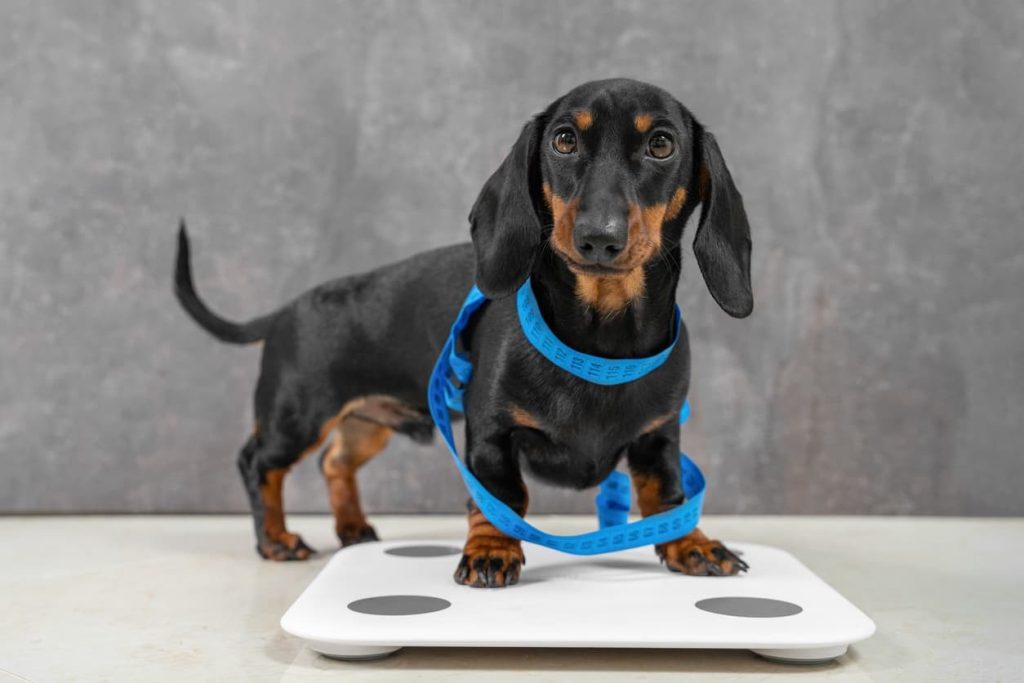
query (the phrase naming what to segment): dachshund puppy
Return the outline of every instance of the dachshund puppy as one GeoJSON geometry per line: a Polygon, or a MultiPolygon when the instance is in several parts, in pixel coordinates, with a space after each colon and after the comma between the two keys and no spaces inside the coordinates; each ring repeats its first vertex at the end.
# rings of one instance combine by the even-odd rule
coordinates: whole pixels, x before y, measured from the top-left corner
{"type": "MultiPolygon", "coordinates": [[[[584,83],[528,121],[505,160],[483,186],[470,214],[472,242],[427,252],[395,264],[321,285],[272,314],[239,325],[216,316],[199,300],[192,285],[187,236],[181,226],[175,288],[180,302],[203,327],[222,340],[239,344],[265,340],[261,371],[255,394],[255,427],[237,461],[252,506],[259,555],[274,560],[306,559],[313,551],[285,527],[281,495],[283,477],[297,461],[329,440],[321,459],[341,545],[377,539],[359,505],[355,471],[383,449],[394,432],[427,441],[433,433],[426,402],[427,382],[455,316],[474,281],[491,300],[476,314],[462,338],[476,371],[464,396],[468,467],[493,494],[523,515],[529,506],[524,474],[554,485],[579,489],[597,486],[624,458],[632,475],[641,514],[648,516],[682,504],[677,417],[689,387],[689,351],[685,327],[667,362],[637,381],[610,386],[589,383],[554,366],[531,346],[520,328],[513,293],[529,278],[545,320],[562,342],[584,353],[611,358],[649,357],[671,344],[684,224],[701,206],[692,248],[710,293],[727,314],[743,318],[752,311],[749,228],[743,204],[716,141],[683,105],[659,88],[632,80],[618,79],[584,83]]],[[[468,538],[453,578],[460,584],[492,588],[517,583],[525,559],[520,542],[499,532],[470,501],[468,538]]],[[[731,575],[747,568],[726,546],[696,530],[655,550],[670,570],[693,575],[731,575]]]]}

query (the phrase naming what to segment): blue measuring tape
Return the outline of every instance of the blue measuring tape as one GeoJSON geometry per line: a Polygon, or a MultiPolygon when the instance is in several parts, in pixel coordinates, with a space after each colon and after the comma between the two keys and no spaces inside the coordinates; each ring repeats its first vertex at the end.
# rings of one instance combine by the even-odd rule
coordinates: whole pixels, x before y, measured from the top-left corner
{"type": "Polygon", "coordinates": [[[565,345],[550,329],[541,313],[529,279],[517,292],[517,311],[524,334],[534,347],[552,363],[579,378],[601,385],[623,384],[640,378],[662,365],[672,353],[680,335],[682,320],[678,306],[674,307],[673,336],[670,345],[657,354],[646,358],[630,359],[607,359],[579,352],[565,345]]]}
{"type": "MultiPolygon", "coordinates": [[[[681,483],[686,500],[683,505],[627,524],[630,505],[630,484],[628,475],[615,471],[602,483],[596,499],[599,527],[596,531],[570,536],[549,534],[531,525],[507,505],[492,495],[472,473],[457,453],[449,411],[464,411],[463,395],[472,375],[472,365],[467,356],[457,350],[457,339],[475,313],[488,299],[474,285],[463,304],[433,370],[428,387],[428,402],[431,414],[477,507],[496,528],[511,537],[576,555],[591,555],[662,543],[680,538],[696,528],[701,512],[705,490],[703,473],[684,453],[680,453],[681,483]]],[[[607,385],[629,382],[647,374],[667,360],[679,337],[682,317],[677,306],[675,312],[675,332],[671,346],[654,356],[641,359],[605,359],[578,352],[566,346],[553,334],[541,315],[529,279],[517,292],[517,307],[521,326],[529,341],[552,363],[577,376],[592,382],[607,385]]],[[[680,425],[688,419],[690,411],[688,401],[680,411],[680,425]]]]}

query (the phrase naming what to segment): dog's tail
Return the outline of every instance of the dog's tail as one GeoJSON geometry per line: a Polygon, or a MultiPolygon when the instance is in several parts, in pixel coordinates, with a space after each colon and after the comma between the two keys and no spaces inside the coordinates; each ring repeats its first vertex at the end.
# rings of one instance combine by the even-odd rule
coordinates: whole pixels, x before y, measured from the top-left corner
{"type": "Polygon", "coordinates": [[[184,219],[180,221],[175,276],[175,295],[184,308],[199,325],[218,339],[225,342],[237,344],[247,344],[264,339],[276,314],[271,314],[242,323],[233,322],[220,317],[208,308],[195,291],[191,273],[189,240],[184,219]]]}

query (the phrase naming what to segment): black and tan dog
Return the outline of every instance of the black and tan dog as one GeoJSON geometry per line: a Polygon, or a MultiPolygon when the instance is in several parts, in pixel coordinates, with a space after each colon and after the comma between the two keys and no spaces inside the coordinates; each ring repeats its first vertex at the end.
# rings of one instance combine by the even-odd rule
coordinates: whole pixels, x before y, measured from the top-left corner
{"type": "MultiPolygon", "coordinates": [[[[723,310],[739,318],[752,312],[749,228],[742,201],[716,142],[685,107],[662,90],[630,79],[589,82],[566,94],[528,122],[506,159],[487,181],[470,213],[472,243],[441,248],[368,273],[337,279],[309,291],[274,313],[239,325],[214,315],[197,297],[191,280],[188,239],[182,225],[176,273],[176,294],[194,319],[221,340],[234,343],[265,342],[255,397],[255,427],[237,461],[254,512],[258,554],[274,560],[306,559],[313,551],[284,525],[281,490],[288,468],[330,439],[321,461],[342,546],[377,538],[360,508],[355,472],[384,448],[393,432],[424,441],[433,435],[426,400],[428,378],[454,318],[474,280],[491,301],[475,316],[464,338],[476,371],[465,395],[468,466],[493,494],[524,515],[528,500],[523,471],[545,482],[576,489],[598,485],[625,457],[634,481],[641,513],[646,516],[682,504],[677,417],[689,386],[689,351],[685,331],[666,363],[637,381],[611,387],[588,383],[552,365],[531,346],[521,331],[512,294],[529,276],[545,320],[562,341],[580,351],[609,358],[648,357],[670,344],[684,224],[698,205],[702,206],[692,247],[708,288],[723,310]]],[[[517,582],[524,559],[521,543],[500,533],[470,504],[468,537],[454,579],[472,586],[505,586],[517,582]]],[[[670,570],[699,575],[729,575],[747,566],[723,545],[698,531],[655,548],[670,570]]]]}

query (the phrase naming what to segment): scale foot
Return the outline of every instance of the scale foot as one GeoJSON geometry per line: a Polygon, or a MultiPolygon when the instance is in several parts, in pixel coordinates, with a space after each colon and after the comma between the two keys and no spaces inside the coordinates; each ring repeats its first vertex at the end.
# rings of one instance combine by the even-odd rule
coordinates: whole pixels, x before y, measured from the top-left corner
{"type": "Polygon", "coordinates": [[[348,645],[322,642],[310,643],[311,648],[328,658],[346,661],[368,661],[386,658],[403,648],[396,646],[348,645]]]}
{"type": "Polygon", "coordinates": [[[797,664],[819,664],[831,661],[847,653],[848,645],[844,645],[816,648],[784,649],[756,649],[751,651],[768,660],[782,663],[797,664]]]}

